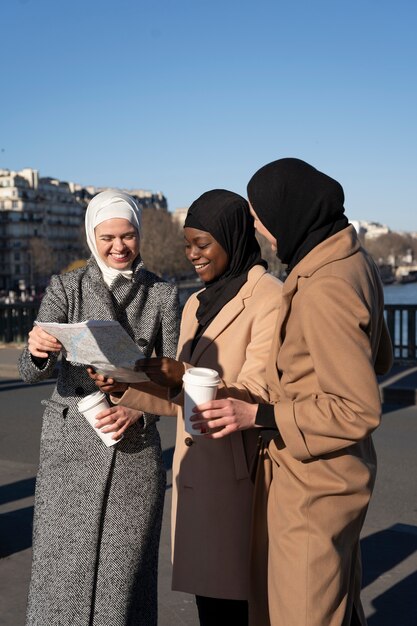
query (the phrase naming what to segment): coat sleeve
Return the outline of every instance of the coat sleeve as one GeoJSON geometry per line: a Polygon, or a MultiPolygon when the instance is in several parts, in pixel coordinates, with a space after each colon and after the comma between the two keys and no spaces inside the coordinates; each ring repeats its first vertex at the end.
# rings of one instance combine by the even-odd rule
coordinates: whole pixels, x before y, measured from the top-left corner
{"type": "Polygon", "coordinates": [[[165,303],[161,319],[161,324],[155,344],[155,352],[157,356],[164,356],[172,358],[175,358],[177,350],[179,331],[180,314],[179,310],[178,289],[174,286],[170,286],[170,290],[165,303]]]}
{"type": "Polygon", "coordinates": [[[376,325],[369,307],[347,281],[334,277],[327,277],[313,282],[303,293],[299,292],[296,310],[292,313],[299,322],[299,335],[311,358],[313,372],[300,374],[315,376],[317,393],[291,399],[289,392],[275,404],[275,415],[278,428],[289,451],[297,460],[306,460],[343,449],[366,438],[380,424],[381,408],[380,395],[374,367],[375,356],[372,352],[371,329],[376,325]]]}
{"type": "MultiPolygon", "coordinates": [[[[68,320],[68,301],[66,292],[60,276],[53,275],[43,298],[41,304],[37,317],[37,321],[47,322],[66,323],[68,320]]],[[[51,353],[47,360],[43,360],[34,358],[29,351],[26,345],[20,356],[18,363],[18,367],[21,378],[28,383],[33,383],[47,379],[53,375],[59,355],[55,353],[51,353]]]]}
{"type": "Polygon", "coordinates": [[[167,394],[167,389],[161,386],[148,382],[150,383],[138,383],[129,386],[122,396],[111,396],[112,403],[122,405],[127,407],[156,415],[173,416],[177,416],[177,406],[168,399],[167,394]]]}
{"type": "Polygon", "coordinates": [[[269,393],[266,378],[266,366],[270,352],[272,340],[277,322],[281,301],[282,284],[274,280],[274,284],[268,282],[268,289],[264,288],[262,293],[253,295],[253,302],[257,304],[252,324],[250,336],[246,349],[246,357],[242,367],[235,381],[223,379],[219,387],[217,395],[218,399],[230,397],[253,403],[269,403],[269,393]]]}

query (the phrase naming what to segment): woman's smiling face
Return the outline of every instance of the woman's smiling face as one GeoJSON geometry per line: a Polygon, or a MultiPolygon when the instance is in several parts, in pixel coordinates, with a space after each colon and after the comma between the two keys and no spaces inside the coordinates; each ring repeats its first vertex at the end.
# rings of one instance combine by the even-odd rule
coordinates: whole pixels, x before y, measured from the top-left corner
{"type": "Polygon", "coordinates": [[[197,273],[204,283],[208,283],[218,278],[224,274],[229,264],[229,259],[227,253],[219,243],[215,240],[211,234],[205,231],[189,227],[184,227],[185,247],[185,253],[187,258],[193,265],[197,273]]]}
{"type": "Polygon", "coordinates": [[[102,261],[112,268],[120,270],[125,270],[130,269],[131,265],[138,255],[140,250],[140,242],[138,230],[126,219],[122,218],[113,218],[104,221],[97,225],[95,229],[95,238],[98,253],[102,261]]]}

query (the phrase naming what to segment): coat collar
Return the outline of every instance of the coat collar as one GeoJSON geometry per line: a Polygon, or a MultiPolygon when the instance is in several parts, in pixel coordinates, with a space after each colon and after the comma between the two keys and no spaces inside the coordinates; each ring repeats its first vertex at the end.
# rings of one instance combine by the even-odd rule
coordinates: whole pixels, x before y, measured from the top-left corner
{"type": "Polygon", "coordinates": [[[318,269],[331,262],[346,258],[356,253],[360,247],[360,243],[358,239],[357,234],[353,226],[349,226],[330,237],[318,245],[295,266],[284,283],[284,291],[292,289],[294,282],[296,283],[299,277],[308,277],[315,273],[318,269]]]}
{"type": "MultiPolygon", "coordinates": [[[[92,319],[99,319],[110,320],[117,319],[118,315],[115,309],[115,301],[119,307],[127,307],[134,299],[139,309],[141,304],[141,298],[138,292],[142,292],[142,286],[146,280],[146,273],[143,262],[140,258],[134,268],[133,276],[131,281],[120,275],[115,280],[109,288],[103,280],[102,273],[95,259],[92,255],[87,262],[84,276],[88,289],[89,296],[86,308],[90,313],[92,319]]],[[[143,291],[142,298],[146,296],[143,291]]]]}
{"type": "Polygon", "coordinates": [[[290,309],[292,299],[298,287],[298,279],[312,276],[318,270],[329,263],[349,257],[356,253],[360,248],[360,243],[357,236],[356,231],[352,225],[349,226],[330,237],[317,246],[298,263],[293,269],[287,278],[284,283],[279,317],[276,334],[274,338],[272,349],[276,355],[282,343],[282,336],[281,332],[290,309]]]}
{"type": "Polygon", "coordinates": [[[256,285],[260,278],[267,272],[263,266],[257,265],[249,270],[247,280],[235,297],[228,302],[214,319],[200,338],[191,357],[191,343],[198,327],[196,313],[199,303],[196,293],[189,305],[186,318],[183,319],[183,333],[184,341],[181,357],[183,361],[190,362],[197,364],[203,353],[232,322],[241,312],[245,306],[244,301],[251,296],[256,285]]]}

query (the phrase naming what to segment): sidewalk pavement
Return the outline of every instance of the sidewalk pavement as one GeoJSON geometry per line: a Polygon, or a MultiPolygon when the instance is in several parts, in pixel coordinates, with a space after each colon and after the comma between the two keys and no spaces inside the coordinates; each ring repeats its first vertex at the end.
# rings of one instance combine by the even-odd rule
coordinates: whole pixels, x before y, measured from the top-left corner
{"type": "Polygon", "coordinates": [[[0,343],[0,380],[8,380],[6,379],[14,380],[19,379],[19,375],[17,367],[17,361],[20,353],[23,348],[23,344],[4,344],[0,343]]]}
{"type": "MultiPolygon", "coordinates": [[[[417,626],[417,600],[414,592],[417,579],[417,498],[415,477],[417,473],[417,456],[415,452],[417,436],[417,409],[414,405],[417,385],[417,368],[397,368],[380,381],[385,401],[392,392],[397,407],[385,405],[383,420],[374,437],[379,461],[377,484],[363,530],[361,544],[364,563],[364,575],[362,597],[369,626],[417,626]]],[[[49,394],[53,381],[37,386],[22,385],[18,378],[17,361],[22,345],[0,345],[0,390],[5,392],[2,396],[3,417],[7,417],[13,408],[14,420],[5,422],[0,435],[0,485],[4,498],[0,500],[0,519],[10,549],[0,561],[0,626],[23,626],[31,560],[31,522],[33,511],[33,491],[38,462],[41,406],[39,400],[49,394]],[[36,407],[36,419],[25,420],[24,416],[28,406],[36,407]]],[[[161,418],[159,425],[168,481],[161,539],[159,573],[159,626],[195,626],[198,622],[194,599],[191,595],[171,591],[170,536],[170,514],[172,475],[171,470],[176,423],[170,418],[161,418]]]]}

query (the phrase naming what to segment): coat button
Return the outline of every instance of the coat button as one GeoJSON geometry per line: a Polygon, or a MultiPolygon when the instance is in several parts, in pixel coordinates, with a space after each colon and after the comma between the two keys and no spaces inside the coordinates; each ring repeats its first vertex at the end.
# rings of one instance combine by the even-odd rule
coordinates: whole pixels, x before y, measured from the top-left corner
{"type": "Polygon", "coordinates": [[[76,387],[75,390],[75,394],[80,397],[84,395],[85,391],[84,392],[84,388],[80,387],[76,387]]]}
{"type": "Polygon", "coordinates": [[[189,447],[194,444],[194,440],[190,437],[186,437],[188,438],[185,438],[184,442],[187,447],[189,447]]]}

